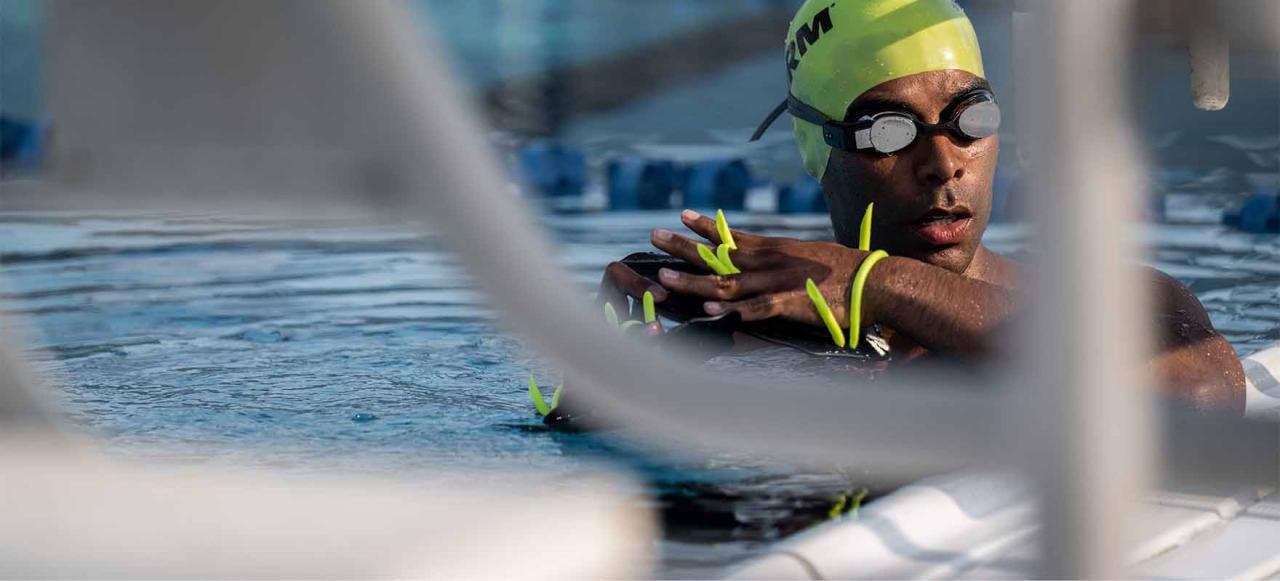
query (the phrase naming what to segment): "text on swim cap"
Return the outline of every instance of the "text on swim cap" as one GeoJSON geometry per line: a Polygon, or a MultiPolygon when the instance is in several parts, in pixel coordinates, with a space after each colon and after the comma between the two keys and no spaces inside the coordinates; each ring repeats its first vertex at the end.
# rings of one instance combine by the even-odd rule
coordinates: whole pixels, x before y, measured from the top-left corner
{"type": "Polygon", "coordinates": [[[830,11],[832,7],[827,7],[815,14],[811,23],[803,24],[796,30],[794,37],[787,45],[786,56],[788,68],[788,73],[798,67],[801,59],[807,52],[810,46],[814,45],[821,39],[823,34],[831,31],[834,26],[830,11]]]}

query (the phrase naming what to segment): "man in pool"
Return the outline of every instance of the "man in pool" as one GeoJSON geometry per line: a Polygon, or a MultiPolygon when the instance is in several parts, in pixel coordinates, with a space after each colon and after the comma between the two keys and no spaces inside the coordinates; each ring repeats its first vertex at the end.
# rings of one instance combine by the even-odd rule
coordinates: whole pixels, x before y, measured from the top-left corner
{"type": "MultiPolygon", "coordinates": [[[[806,280],[812,278],[838,321],[848,321],[851,286],[860,269],[866,270],[861,309],[861,328],[877,323],[899,362],[928,353],[976,357],[991,351],[1001,327],[1019,311],[1019,266],[985,248],[981,239],[990,215],[999,144],[999,106],[984,76],[977,38],[965,14],[952,0],[808,0],[791,23],[785,57],[791,85],[786,109],[793,117],[795,134],[807,171],[820,180],[835,231],[836,243],[734,234],[738,248],[731,256],[741,275],[691,274],[662,268],[658,286],[617,261],[607,268],[602,289],[606,298],[615,302],[624,294],[637,297],[650,290],[659,303],[673,292],[705,297],[704,309],[710,316],[736,310],[746,322],[776,318],[820,326],[824,323],[806,291],[806,280]],[[874,202],[871,241],[890,256],[869,265],[867,251],[857,250],[857,223],[874,202]]],[[[1236,353],[1215,330],[1203,306],[1189,289],[1168,275],[1150,270],[1156,292],[1158,350],[1149,362],[1164,391],[1202,409],[1243,411],[1244,375],[1236,353]]],[[[652,231],[651,244],[671,255],[702,266],[695,239],[662,229],[652,231]]],[[[720,243],[714,219],[686,210],[681,222],[701,238],[720,243]]]]}

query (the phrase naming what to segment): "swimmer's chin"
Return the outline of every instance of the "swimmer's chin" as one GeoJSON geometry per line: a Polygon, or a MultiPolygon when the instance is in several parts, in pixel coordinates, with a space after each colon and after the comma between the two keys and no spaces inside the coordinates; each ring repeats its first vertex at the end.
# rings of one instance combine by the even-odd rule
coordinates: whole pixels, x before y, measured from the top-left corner
{"type": "Polygon", "coordinates": [[[968,244],[962,243],[941,247],[931,247],[917,253],[905,255],[904,256],[956,273],[963,273],[973,260],[974,252],[967,249],[968,244]]]}

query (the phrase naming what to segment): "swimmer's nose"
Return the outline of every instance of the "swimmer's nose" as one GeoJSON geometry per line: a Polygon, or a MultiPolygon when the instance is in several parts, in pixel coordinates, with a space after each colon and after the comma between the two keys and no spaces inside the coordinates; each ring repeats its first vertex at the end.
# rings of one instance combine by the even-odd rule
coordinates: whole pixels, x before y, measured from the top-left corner
{"type": "Polygon", "coordinates": [[[932,135],[922,136],[914,150],[916,177],[920,183],[930,189],[945,185],[950,181],[962,179],[966,171],[965,160],[961,147],[945,131],[932,135]]]}

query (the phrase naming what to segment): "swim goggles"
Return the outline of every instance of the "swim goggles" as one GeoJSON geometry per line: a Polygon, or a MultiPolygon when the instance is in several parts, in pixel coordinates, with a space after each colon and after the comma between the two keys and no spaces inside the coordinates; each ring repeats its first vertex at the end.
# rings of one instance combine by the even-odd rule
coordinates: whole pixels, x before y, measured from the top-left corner
{"type": "Polygon", "coordinates": [[[771,113],[757,129],[749,141],[757,141],[773,122],[785,111],[797,118],[821,127],[825,142],[832,147],[846,151],[873,150],[882,154],[890,154],[903,150],[914,142],[920,133],[931,134],[946,131],[958,138],[972,141],[996,135],[1001,122],[1001,112],[993,92],[978,89],[951,107],[952,114],[950,120],[937,124],[925,123],[912,114],[898,111],[888,111],[862,117],[856,121],[848,123],[832,120],[821,112],[791,95],[771,113]]]}

